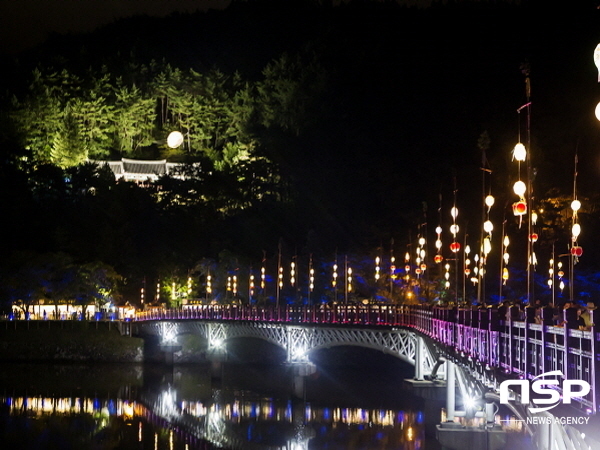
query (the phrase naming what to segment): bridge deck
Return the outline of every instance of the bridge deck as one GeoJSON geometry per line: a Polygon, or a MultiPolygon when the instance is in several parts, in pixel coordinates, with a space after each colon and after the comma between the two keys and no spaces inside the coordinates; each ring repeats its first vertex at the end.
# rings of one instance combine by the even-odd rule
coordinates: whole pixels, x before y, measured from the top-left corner
{"type": "Polygon", "coordinates": [[[590,393],[579,400],[589,413],[596,413],[598,409],[597,389],[598,367],[598,353],[600,337],[593,326],[586,330],[581,330],[517,320],[502,320],[495,308],[478,308],[452,309],[437,307],[397,305],[340,305],[332,307],[267,307],[224,305],[199,305],[178,309],[161,309],[138,313],[135,321],[183,321],[192,320],[233,322],[260,322],[274,324],[293,324],[309,326],[322,325],[342,327],[375,327],[380,328],[407,327],[429,337],[447,349],[467,358],[487,370],[501,370],[508,376],[515,376],[530,379],[550,371],[561,371],[567,379],[586,380],[592,387],[590,393]]]}

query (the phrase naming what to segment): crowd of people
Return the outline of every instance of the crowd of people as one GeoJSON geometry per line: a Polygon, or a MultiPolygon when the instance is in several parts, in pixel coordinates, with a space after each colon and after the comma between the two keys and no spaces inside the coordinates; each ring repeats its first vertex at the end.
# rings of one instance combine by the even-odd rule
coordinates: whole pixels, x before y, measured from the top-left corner
{"type": "Polygon", "coordinates": [[[596,308],[594,303],[589,302],[586,306],[568,300],[560,305],[555,305],[551,303],[544,303],[537,299],[533,304],[525,306],[520,301],[505,301],[500,304],[498,308],[499,317],[502,320],[525,321],[529,323],[543,324],[549,326],[566,327],[570,329],[588,330],[594,325],[593,318],[593,312],[596,308]]]}

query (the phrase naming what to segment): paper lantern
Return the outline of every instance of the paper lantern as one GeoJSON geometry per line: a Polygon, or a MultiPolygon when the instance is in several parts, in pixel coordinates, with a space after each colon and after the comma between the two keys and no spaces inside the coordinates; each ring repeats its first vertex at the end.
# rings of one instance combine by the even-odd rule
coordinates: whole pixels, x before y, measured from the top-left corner
{"type": "Polygon", "coordinates": [[[434,262],[439,264],[440,263],[443,261],[443,256],[438,254],[434,256],[434,262]]]}
{"type": "Polygon", "coordinates": [[[453,253],[457,253],[460,249],[461,246],[460,243],[456,242],[452,242],[450,245],[450,249],[453,253]]]}
{"type": "Polygon", "coordinates": [[[582,256],[582,251],[583,253],[582,247],[578,246],[573,246],[570,251],[572,255],[578,257],[582,256]]]}
{"type": "Polygon", "coordinates": [[[532,233],[529,238],[531,242],[535,243],[538,239],[539,237],[537,233],[532,233]]]}
{"type": "Polygon", "coordinates": [[[520,180],[514,183],[513,190],[515,194],[522,198],[524,195],[526,191],[526,186],[524,182],[520,180]]]}
{"type": "Polygon", "coordinates": [[[520,162],[525,161],[526,157],[526,152],[527,154],[525,147],[522,143],[517,143],[514,148],[513,151],[513,158],[520,162]]]}
{"type": "Polygon", "coordinates": [[[527,211],[527,205],[525,201],[521,200],[522,201],[514,202],[512,206],[514,215],[516,216],[520,216],[524,215],[527,211]]]}

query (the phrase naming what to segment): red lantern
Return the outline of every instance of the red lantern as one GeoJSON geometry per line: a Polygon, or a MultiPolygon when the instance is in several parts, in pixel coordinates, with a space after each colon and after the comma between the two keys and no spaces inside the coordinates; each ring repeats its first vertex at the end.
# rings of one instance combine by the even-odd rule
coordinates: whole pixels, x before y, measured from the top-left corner
{"type": "Polygon", "coordinates": [[[534,243],[538,240],[538,236],[539,237],[537,233],[532,233],[530,236],[530,241],[534,243]]]}
{"type": "Polygon", "coordinates": [[[452,242],[450,245],[450,249],[453,253],[457,253],[460,249],[461,246],[460,243],[456,242],[452,242]]]}
{"type": "Polygon", "coordinates": [[[410,273],[411,267],[410,265],[406,265],[405,267],[405,271],[408,273],[409,271],[410,273]]]}
{"type": "Polygon", "coordinates": [[[467,268],[464,270],[465,275],[467,275],[467,276],[471,273],[471,269],[467,268]]]}
{"type": "Polygon", "coordinates": [[[436,254],[434,258],[434,262],[439,264],[440,263],[443,261],[443,256],[439,254],[436,254]]]}
{"type": "Polygon", "coordinates": [[[421,274],[421,270],[420,268],[416,268],[415,271],[416,274],[419,275],[421,274]]]}
{"type": "Polygon", "coordinates": [[[570,251],[572,255],[578,257],[582,256],[582,251],[583,253],[582,247],[578,246],[573,246],[570,251]]]}
{"type": "Polygon", "coordinates": [[[422,271],[425,271],[427,267],[425,263],[422,263],[420,267],[422,271]]]}
{"type": "Polygon", "coordinates": [[[527,205],[525,201],[524,200],[520,200],[520,201],[513,203],[512,207],[513,209],[513,214],[516,216],[520,216],[524,215],[527,211],[527,205]]]}

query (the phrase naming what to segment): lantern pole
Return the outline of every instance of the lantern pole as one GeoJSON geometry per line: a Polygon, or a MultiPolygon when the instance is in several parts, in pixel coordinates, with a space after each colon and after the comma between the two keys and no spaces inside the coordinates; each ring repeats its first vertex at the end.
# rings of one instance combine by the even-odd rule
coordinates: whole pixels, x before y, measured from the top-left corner
{"type": "MultiPolygon", "coordinates": [[[[454,255],[455,277],[455,302],[458,306],[459,292],[459,281],[458,266],[460,244],[457,242],[458,226],[456,223],[456,219],[458,214],[458,208],[456,207],[457,193],[456,176],[454,176],[453,204],[451,211],[451,215],[453,219],[453,223],[451,227],[451,232],[453,236],[452,249],[454,255]]],[[[462,301],[465,301],[464,297],[462,301]]]]}
{"type": "Polygon", "coordinates": [[[503,287],[506,281],[504,274],[507,264],[507,259],[508,251],[507,246],[508,248],[509,241],[505,233],[506,223],[506,218],[503,219],[502,226],[502,239],[500,257],[500,263],[499,292],[499,296],[498,303],[502,303],[503,287]]]}
{"type": "Polygon", "coordinates": [[[277,270],[276,295],[276,308],[279,309],[280,297],[280,292],[282,285],[283,278],[282,255],[282,243],[280,238],[278,246],[278,257],[277,270]]]}
{"type": "Polygon", "coordinates": [[[552,305],[555,306],[555,283],[556,277],[555,270],[555,242],[553,242],[552,245],[552,256],[551,271],[550,275],[551,283],[551,293],[552,305]]]}
{"type": "Polygon", "coordinates": [[[574,301],[574,283],[575,279],[574,274],[574,268],[576,261],[580,255],[581,248],[579,247],[577,242],[580,231],[580,226],[578,222],[578,214],[581,204],[577,197],[576,182],[577,184],[577,172],[578,156],[576,152],[575,156],[574,167],[573,199],[571,206],[573,212],[572,221],[572,235],[570,249],[570,266],[571,282],[569,288],[570,301],[574,301]]]}
{"type": "Polygon", "coordinates": [[[522,65],[522,71],[525,76],[526,104],[523,106],[527,108],[526,124],[527,140],[527,147],[529,155],[527,159],[527,201],[528,207],[527,211],[528,223],[527,250],[527,302],[530,303],[534,287],[532,282],[533,272],[532,268],[533,264],[533,256],[532,223],[533,197],[532,192],[531,142],[531,90],[530,69],[528,64],[522,65]]]}
{"type": "Polygon", "coordinates": [[[463,240],[463,245],[464,247],[463,254],[462,276],[463,282],[463,287],[462,291],[463,295],[463,300],[467,299],[466,294],[467,279],[466,266],[466,261],[468,257],[468,253],[469,249],[467,243],[468,235],[465,230],[465,232],[463,240]]]}

